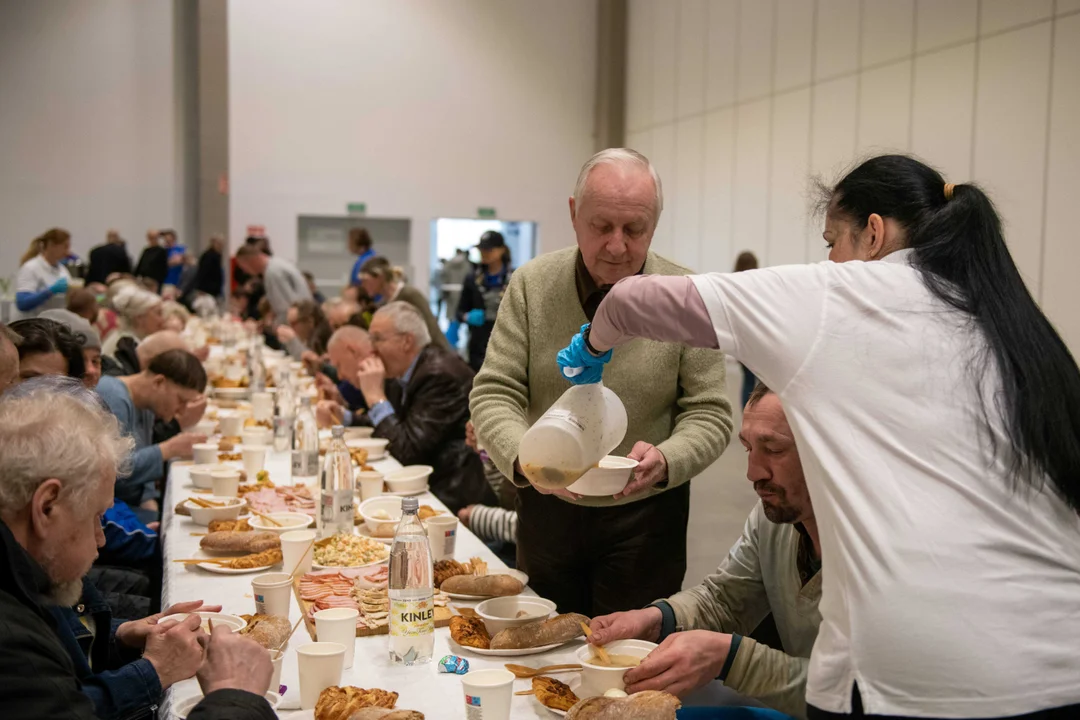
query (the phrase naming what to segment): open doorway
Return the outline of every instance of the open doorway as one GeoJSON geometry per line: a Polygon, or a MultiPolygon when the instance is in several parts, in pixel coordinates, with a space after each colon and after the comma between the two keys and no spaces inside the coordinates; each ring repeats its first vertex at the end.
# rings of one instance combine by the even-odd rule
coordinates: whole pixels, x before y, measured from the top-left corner
{"type": "Polygon", "coordinates": [[[445,329],[455,313],[463,282],[474,270],[480,259],[476,246],[482,234],[490,230],[498,231],[502,234],[510,254],[512,267],[519,267],[533,258],[536,252],[537,223],[529,221],[507,221],[491,219],[439,218],[432,221],[431,262],[429,266],[432,310],[438,318],[441,326],[445,329]]]}

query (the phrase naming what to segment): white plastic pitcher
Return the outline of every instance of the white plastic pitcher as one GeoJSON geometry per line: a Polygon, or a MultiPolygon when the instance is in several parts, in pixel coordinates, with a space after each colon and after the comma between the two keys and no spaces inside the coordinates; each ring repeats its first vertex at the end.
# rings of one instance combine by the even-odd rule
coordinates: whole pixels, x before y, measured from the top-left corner
{"type": "Polygon", "coordinates": [[[601,383],[571,386],[524,435],[519,446],[519,461],[525,476],[534,484],[548,489],[564,488],[572,484],[622,442],[627,429],[627,416],[623,404],[616,394],[601,383]]]}

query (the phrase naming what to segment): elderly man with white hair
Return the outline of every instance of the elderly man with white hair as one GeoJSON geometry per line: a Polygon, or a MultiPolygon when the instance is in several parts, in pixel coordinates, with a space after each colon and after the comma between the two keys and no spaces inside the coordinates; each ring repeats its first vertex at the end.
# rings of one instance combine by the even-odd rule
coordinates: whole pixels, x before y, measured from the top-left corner
{"type": "MultiPolygon", "coordinates": [[[[0,398],[0,549],[0,702],[5,720],[25,720],[60,717],[87,720],[98,717],[90,697],[85,694],[69,654],[61,642],[52,607],[74,605],[83,591],[83,578],[91,566],[103,541],[101,517],[112,503],[114,479],[126,466],[132,443],[92,393],[73,381],[58,390],[54,377],[28,381],[19,391],[0,398]]],[[[264,697],[273,670],[268,653],[257,644],[221,628],[207,639],[194,616],[185,622],[166,625],[149,624],[142,637],[149,654],[164,644],[198,642],[206,647],[205,659],[196,667],[205,698],[188,717],[194,720],[250,720],[276,717],[264,697]]],[[[178,656],[157,655],[161,663],[158,673],[177,673],[178,656]]]]}
{"type": "Polygon", "coordinates": [[[342,377],[359,388],[369,409],[368,415],[375,428],[374,437],[390,439],[388,451],[404,465],[430,465],[435,469],[429,480],[431,491],[454,512],[471,504],[496,505],[495,493],[485,479],[480,459],[466,444],[466,424],[468,420],[468,395],[472,386],[473,372],[460,356],[433,343],[425,320],[410,303],[395,300],[377,311],[370,325],[369,338],[375,354],[361,361],[353,377],[342,377]]]}
{"type": "Polygon", "coordinates": [[[689,271],[649,251],[663,204],[661,180],[646,157],[630,149],[608,149],[594,155],[582,168],[568,207],[578,246],[540,256],[515,271],[504,296],[483,364],[471,395],[472,418],[479,441],[501,472],[519,485],[518,563],[530,576],[530,584],[541,596],[555,600],[561,612],[576,611],[592,616],[636,608],[680,590],[686,567],[686,532],[689,510],[689,481],[717,459],[729,441],[732,430],[731,407],[724,393],[724,358],[716,351],[641,341],[622,349],[608,367],[604,383],[622,399],[628,415],[627,435],[614,452],[640,461],[628,486],[614,497],[579,497],[563,489],[550,494],[531,487],[520,471],[517,448],[524,433],[570,386],[552,361],[569,336],[591,320],[604,295],[619,280],[637,274],[686,275],[689,271]]]}

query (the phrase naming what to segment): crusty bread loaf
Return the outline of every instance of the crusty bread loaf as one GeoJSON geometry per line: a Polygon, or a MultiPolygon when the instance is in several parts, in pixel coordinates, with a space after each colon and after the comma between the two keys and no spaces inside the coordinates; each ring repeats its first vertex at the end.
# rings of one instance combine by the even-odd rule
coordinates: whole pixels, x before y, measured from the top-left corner
{"type": "Polygon", "coordinates": [[[677,709],[681,707],[681,702],[674,696],[660,691],[643,691],[626,698],[593,697],[581,701],[568,711],[566,716],[566,720],[675,720],[677,709]]]}
{"type": "Polygon", "coordinates": [[[255,532],[218,531],[209,533],[200,540],[200,546],[204,549],[228,552],[235,552],[256,553],[268,550],[280,548],[280,536],[272,532],[255,532]]]}
{"type": "Polygon", "coordinates": [[[524,586],[517,578],[503,574],[494,574],[485,576],[463,575],[458,575],[445,579],[440,586],[441,592],[476,596],[481,597],[495,597],[510,596],[519,594],[524,590],[524,586]]]}
{"type": "Polygon", "coordinates": [[[382,708],[365,708],[355,712],[350,716],[349,720],[425,720],[425,716],[420,712],[409,710],[389,710],[382,708]]]}
{"type": "Polygon", "coordinates": [[[540,620],[517,627],[506,628],[490,639],[490,650],[510,649],[525,649],[566,642],[584,634],[580,623],[588,624],[589,619],[581,614],[569,613],[545,620],[540,620]]]}

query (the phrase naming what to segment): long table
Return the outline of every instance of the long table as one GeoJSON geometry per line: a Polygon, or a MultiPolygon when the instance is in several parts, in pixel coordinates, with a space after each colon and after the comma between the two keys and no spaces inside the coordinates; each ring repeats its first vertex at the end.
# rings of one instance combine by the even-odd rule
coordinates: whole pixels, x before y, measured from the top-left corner
{"type": "MultiPolygon", "coordinates": [[[[255,611],[250,581],[258,573],[237,575],[217,574],[171,561],[198,556],[199,538],[192,534],[206,531],[186,516],[178,516],[173,511],[178,502],[193,494],[187,463],[173,463],[163,505],[162,534],[164,562],[162,607],[190,599],[223,606],[222,613],[249,614],[255,611]]],[[[356,638],[354,665],[343,672],[340,684],[394,691],[400,694],[397,707],[423,712],[429,720],[466,718],[461,676],[437,673],[437,662],[408,668],[394,665],[389,662],[387,636],[356,638]]],[[[501,668],[506,661],[536,666],[576,662],[575,651],[584,641],[578,640],[553,651],[519,658],[480,657],[465,650],[451,650],[448,628],[435,630],[435,660],[452,653],[467,658],[472,669],[501,668]]],[[[300,710],[296,648],[312,641],[303,625],[293,634],[283,661],[281,681],[287,688],[278,709],[278,716],[290,720],[313,720],[314,712],[300,710]]],[[[507,567],[474,535],[462,526],[458,531],[455,558],[462,562],[472,557],[482,557],[493,570],[507,567]]],[[[193,678],[174,685],[167,695],[161,717],[173,719],[172,706],[184,699],[201,694],[197,681],[193,678]]],[[[556,718],[529,696],[514,696],[511,718],[556,718]]],[[[271,453],[265,466],[275,484],[291,484],[288,453],[271,453]]],[[[371,464],[386,473],[401,466],[396,460],[388,458],[371,464]]],[[[420,502],[445,511],[445,506],[429,492],[420,497],[420,502]]],[[[290,620],[295,623],[301,612],[293,598],[290,620]]],[[[532,685],[526,680],[515,681],[515,690],[527,689],[532,685]]],[[[453,605],[470,606],[476,603],[453,601],[453,605]]]]}

